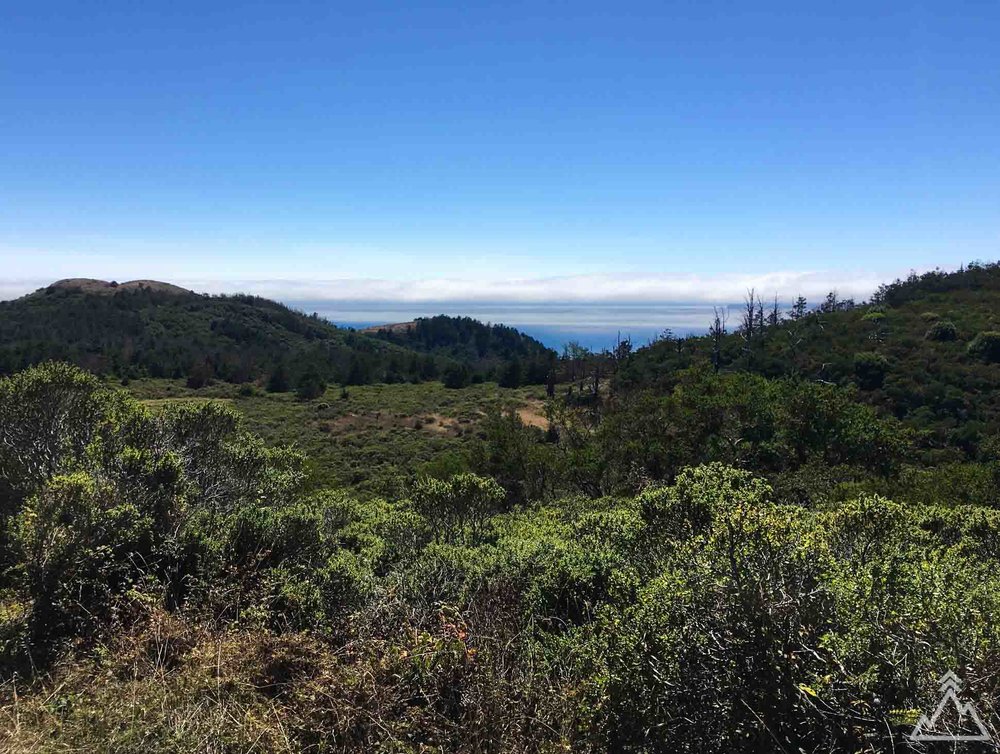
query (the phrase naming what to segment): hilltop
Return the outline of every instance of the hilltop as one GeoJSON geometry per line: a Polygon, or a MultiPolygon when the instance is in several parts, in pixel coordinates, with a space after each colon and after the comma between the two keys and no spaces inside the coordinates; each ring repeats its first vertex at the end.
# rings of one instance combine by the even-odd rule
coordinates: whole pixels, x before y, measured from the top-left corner
{"type": "Polygon", "coordinates": [[[393,333],[406,333],[414,329],[417,324],[417,319],[405,322],[381,324],[368,327],[358,330],[364,334],[375,335],[393,333]]]}
{"type": "Polygon", "coordinates": [[[172,284],[154,280],[137,280],[121,283],[88,278],[69,278],[56,281],[49,286],[40,290],[36,294],[55,289],[78,290],[85,293],[94,294],[112,295],[116,293],[137,290],[146,290],[184,295],[196,295],[193,291],[172,284]]]}

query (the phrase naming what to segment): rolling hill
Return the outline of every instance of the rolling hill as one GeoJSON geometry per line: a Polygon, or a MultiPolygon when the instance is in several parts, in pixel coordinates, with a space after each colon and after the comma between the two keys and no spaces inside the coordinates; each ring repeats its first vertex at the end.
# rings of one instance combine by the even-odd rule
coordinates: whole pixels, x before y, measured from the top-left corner
{"type": "MultiPolygon", "coordinates": [[[[168,283],[146,280],[118,283],[87,279],[62,280],[14,301],[0,302],[0,373],[10,373],[47,360],[69,361],[92,371],[122,377],[186,377],[194,386],[216,379],[234,382],[262,381],[277,373],[290,385],[307,374],[345,384],[418,381],[451,375],[456,386],[473,381],[502,377],[509,361],[503,353],[489,352],[487,360],[466,351],[458,340],[450,349],[445,338],[434,352],[337,327],[315,315],[309,316],[273,301],[248,295],[203,295],[168,283]]],[[[542,382],[545,377],[516,368],[518,385],[533,377],[542,382]]]]}

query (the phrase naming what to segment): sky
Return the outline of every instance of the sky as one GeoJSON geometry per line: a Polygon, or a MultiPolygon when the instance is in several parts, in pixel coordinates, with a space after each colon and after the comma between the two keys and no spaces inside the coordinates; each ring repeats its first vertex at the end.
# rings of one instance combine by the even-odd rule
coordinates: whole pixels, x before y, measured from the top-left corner
{"type": "Polygon", "coordinates": [[[1000,9],[996,2],[571,2],[355,3],[319,2],[35,2],[6,4],[0,38],[0,298],[19,295],[58,278],[163,279],[211,292],[245,290],[287,300],[419,303],[702,302],[737,300],[750,285],[770,296],[818,295],[831,288],[860,296],[898,274],[1000,257],[1000,9]]]}

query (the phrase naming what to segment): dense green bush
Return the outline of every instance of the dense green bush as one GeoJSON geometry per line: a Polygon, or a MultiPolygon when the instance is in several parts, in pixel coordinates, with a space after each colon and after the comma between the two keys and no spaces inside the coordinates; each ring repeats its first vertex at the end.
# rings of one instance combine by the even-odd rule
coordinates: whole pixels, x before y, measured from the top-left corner
{"type": "Polygon", "coordinates": [[[990,331],[978,333],[968,345],[968,353],[972,356],[989,363],[995,363],[1000,362],[1000,332],[990,331]]]}
{"type": "Polygon", "coordinates": [[[854,372],[858,385],[864,390],[871,390],[879,388],[883,385],[889,366],[887,359],[880,354],[869,352],[856,353],[854,360],[854,372]]]}
{"type": "Polygon", "coordinates": [[[495,477],[518,498],[540,499],[568,489],[592,496],[633,494],[650,482],[672,482],[683,467],[716,462],[753,469],[779,485],[782,478],[799,476],[797,485],[809,480],[799,470],[810,466],[832,471],[802,491],[807,499],[829,492],[829,482],[867,477],[893,477],[912,450],[913,434],[897,422],[858,402],[854,391],[801,380],[772,380],[745,373],[717,374],[699,367],[678,373],[676,386],[668,393],[636,389],[606,402],[592,421],[563,405],[552,412],[558,435],[557,444],[501,415],[487,424],[487,448],[473,457],[474,468],[495,477]]]}
{"type": "MultiPolygon", "coordinates": [[[[112,486],[102,484],[84,472],[53,477],[43,490],[31,498],[12,523],[12,539],[22,566],[19,581],[24,594],[32,603],[28,624],[29,648],[39,661],[44,660],[52,643],[68,637],[90,636],[121,609],[127,609],[131,591],[160,569],[165,543],[162,533],[167,522],[157,516],[170,515],[171,511],[156,511],[155,500],[128,499],[112,486]]],[[[164,473],[168,486],[177,475],[175,466],[164,473]]]]}
{"type": "Polygon", "coordinates": [[[270,448],[241,430],[238,414],[218,403],[172,407],[155,416],[123,393],[104,391],[90,378],[72,367],[46,364],[0,382],[0,411],[9,452],[0,458],[0,478],[8,481],[10,517],[4,524],[16,565],[9,578],[32,606],[27,616],[28,649],[39,661],[67,637],[91,635],[107,622],[142,603],[134,590],[141,587],[173,604],[187,596],[194,581],[206,582],[240,558],[221,556],[222,536],[247,510],[260,511],[269,505],[287,505],[302,478],[302,457],[290,451],[270,448]]]}
{"type": "Polygon", "coordinates": [[[471,381],[471,373],[467,366],[458,364],[454,364],[447,367],[444,371],[442,381],[447,388],[452,389],[458,389],[467,386],[471,381]]]}
{"type": "Polygon", "coordinates": [[[108,398],[98,391],[96,378],[80,370],[63,364],[49,363],[0,381],[0,514],[8,516],[25,497],[39,490],[44,483],[54,475],[69,470],[81,456],[97,429],[93,418],[108,398]]]}
{"type": "Polygon", "coordinates": [[[940,320],[934,322],[925,334],[925,339],[937,341],[953,341],[957,339],[957,329],[954,323],[949,320],[940,320]]]}
{"type": "Polygon", "coordinates": [[[455,476],[446,481],[426,477],[418,483],[414,492],[414,501],[417,509],[427,520],[435,539],[442,538],[452,540],[464,534],[474,535],[480,532],[486,520],[500,510],[505,498],[505,491],[494,480],[467,473],[455,476]]]}
{"type": "Polygon", "coordinates": [[[310,370],[301,375],[297,383],[296,391],[296,395],[299,400],[312,400],[323,395],[326,389],[326,382],[320,373],[315,370],[310,370]]]}
{"type": "Polygon", "coordinates": [[[290,378],[284,362],[279,362],[272,371],[268,377],[267,388],[268,392],[277,393],[289,392],[290,386],[290,378]]]}

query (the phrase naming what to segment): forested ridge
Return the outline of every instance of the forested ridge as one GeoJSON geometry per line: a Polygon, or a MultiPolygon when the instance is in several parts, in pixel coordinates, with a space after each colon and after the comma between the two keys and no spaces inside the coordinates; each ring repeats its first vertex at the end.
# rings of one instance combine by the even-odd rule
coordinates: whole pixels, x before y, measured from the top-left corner
{"type": "Polygon", "coordinates": [[[330,384],[314,395],[259,391],[136,377],[126,389],[69,364],[48,361],[0,379],[0,712],[5,746],[26,751],[739,752],[891,752],[927,750],[906,738],[919,718],[938,703],[938,677],[953,670],[994,736],[1000,699],[1000,427],[995,411],[1000,358],[993,350],[1000,267],[977,263],[954,273],[929,273],[885,286],[867,303],[828,299],[785,311],[748,294],[744,318],[720,314],[710,334],[593,354],[571,346],[550,372],[543,405],[533,394],[493,386],[435,387],[440,413],[464,394],[478,397],[459,417],[426,417],[407,390],[330,384]],[[355,484],[349,476],[322,485],[299,448],[263,441],[234,407],[241,404],[271,437],[290,438],[315,422],[323,454],[354,453],[359,437],[392,462],[355,484]],[[445,426],[454,427],[456,442],[442,445],[445,426]],[[364,421],[380,431],[358,435],[364,421]]]}
{"type": "Polygon", "coordinates": [[[184,378],[199,386],[216,379],[234,383],[275,381],[293,386],[306,379],[352,384],[390,383],[445,378],[461,386],[474,380],[503,379],[514,385],[545,381],[554,353],[508,327],[506,342],[497,335],[500,331],[475,322],[435,317],[439,332],[464,339],[459,343],[439,334],[432,350],[416,350],[335,326],[315,315],[304,315],[274,301],[247,295],[203,295],[150,280],[120,285],[88,280],[71,280],[58,283],[16,300],[0,302],[0,373],[9,373],[50,359],[69,361],[92,371],[124,378],[157,377],[184,378]],[[470,337],[483,345],[471,353],[464,346],[470,337]],[[529,356],[523,369],[519,359],[529,356]]]}
{"type": "Polygon", "coordinates": [[[449,357],[480,371],[495,373],[500,384],[511,387],[523,384],[545,384],[554,363],[553,352],[537,340],[511,327],[500,324],[485,324],[468,317],[453,317],[438,315],[388,327],[373,327],[366,331],[383,340],[426,353],[449,357]]]}

